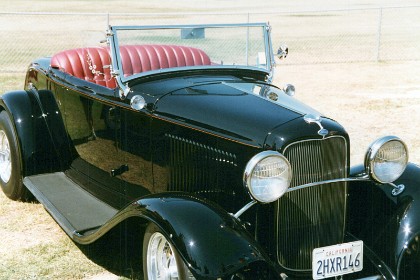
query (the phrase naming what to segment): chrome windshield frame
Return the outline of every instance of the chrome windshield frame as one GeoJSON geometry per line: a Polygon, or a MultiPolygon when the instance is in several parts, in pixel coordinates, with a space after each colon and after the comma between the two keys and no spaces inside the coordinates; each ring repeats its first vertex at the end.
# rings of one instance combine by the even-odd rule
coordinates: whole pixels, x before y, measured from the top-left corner
{"type": "Polygon", "coordinates": [[[136,26],[109,26],[107,33],[107,42],[110,48],[111,60],[111,74],[116,80],[119,90],[120,99],[125,99],[129,92],[128,82],[139,77],[144,77],[161,73],[180,71],[188,71],[196,69],[240,69],[245,69],[258,71],[266,73],[270,82],[273,75],[274,65],[275,67],[273,50],[271,44],[270,32],[271,28],[267,23],[242,23],[238,24],[223,24],[181,25],[158,25],[136,26]],[[122,62],[119,50],[119,40],[117,35],[118,31],[143,30],[181,29],[192,28],[235,28],[238,27],[259,27],[263,28],[264,35],[265,63],[265,68],[260,68],[253,66],[232,65],[220,66],[203,66],[185,67],[162,69],[147,72],[125,77],[123,71],[122,62]]]}

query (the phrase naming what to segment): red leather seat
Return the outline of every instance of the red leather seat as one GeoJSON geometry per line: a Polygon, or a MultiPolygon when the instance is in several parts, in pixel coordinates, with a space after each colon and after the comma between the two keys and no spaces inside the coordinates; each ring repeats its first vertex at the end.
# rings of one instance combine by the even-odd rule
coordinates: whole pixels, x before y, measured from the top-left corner
{"type": "Polygon", "coordinates": [[[124,74],[127,76],[147,71],[166,68],[201,65],[210,65],[211,63],[209,58],[204,51],[194,48],[182,46],[168,45],[129,45],[127,46],[121,46],[120,51],[124,74]]]}
{"type": "Polygon", "coordinates": [[[110,65],[111,61],[108,48],[103,47],[91,47],[87,48],[80,48],[63,51],[53,56],[50,63],[52,68],[58,69],[71,75],[106,87],[115,88],[116,86],[115,80],[111,77],[110,68],[103,67],[106,65],[110,65]]]}
{"type": "MultiPolygon", "coordinates": [[[[211,65],[210,59],[205,52],[199,49],[190,47],[171,45],[127,45],[120,47],[120,53],[123,66],[124,75],[128,76],[148,71],[174,67],[192,66],[201,65],[211,65]]],[[[63,51],[54,55],[51,59],[51,67],[58,69],[76,77],[104,86],[111,88],[116,88],[116,80],[112,78],[109,67],[105,67],[111,64],[109,49],[105,47],[90,47],[88,48],[80,48],[63,51]]]]}

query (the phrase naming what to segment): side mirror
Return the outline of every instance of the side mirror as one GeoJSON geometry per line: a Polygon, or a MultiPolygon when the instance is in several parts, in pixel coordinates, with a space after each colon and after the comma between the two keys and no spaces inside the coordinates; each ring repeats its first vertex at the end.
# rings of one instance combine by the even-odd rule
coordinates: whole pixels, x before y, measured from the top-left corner
{"type": "Polygon", "coordinates": [[[280,46],[277,52],[277,56],[279,59],[283,59],[287,57],[288,53],[288,49],[287,45],[284,45],[280,46]]]}
{"type": "Polygon", "coordinates": [[[283,91],[288,95],[292,97],[295,95],[295,87],[291,84],[287,84],[283,87],[283,91]]]}

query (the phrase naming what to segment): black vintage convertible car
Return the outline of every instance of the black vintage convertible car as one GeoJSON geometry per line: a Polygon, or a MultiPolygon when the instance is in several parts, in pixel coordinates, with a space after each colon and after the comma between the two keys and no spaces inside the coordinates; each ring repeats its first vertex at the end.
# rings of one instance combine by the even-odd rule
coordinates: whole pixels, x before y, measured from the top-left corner
{"type": "Polygon", "coordinates": [[[386,136],[374,141],[367,150],[364,164],[352,167],[349,163],[350,139],[344,128],[336,122],[293,98],[294,86],[279,88],[272,84],[275,56],[283,57],[288,53],[285,47],[273,52],[268,24],[256,24],[173,26],[111,26],[107,31],[103,46],[77,48],[60,52],[52,56],[35,60],[27,70],[25,89],[4,93],[0,100],[0,181],[3,192],[11,199],[24,200],[31,194],[41,203],[73,241],[82,244],[93,243],[123,221],[130,219],[144,228],[142,259],[145,279],[418,279],[420,235],[420,168],[408,162],[407,146],[396,136],[386,136]]]}

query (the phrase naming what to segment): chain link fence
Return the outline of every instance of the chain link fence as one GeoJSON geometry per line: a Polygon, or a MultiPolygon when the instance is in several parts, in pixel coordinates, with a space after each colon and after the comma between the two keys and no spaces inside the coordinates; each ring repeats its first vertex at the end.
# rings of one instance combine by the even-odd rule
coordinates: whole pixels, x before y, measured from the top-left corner
{"type": "Polygon", "coordinates": [[[420,6],[409,7],[377,8],[368,9],[290,12],[274,13],[220,13],[216,14],[196,13],[135,14],[73,13],[0,13],[0,37],[3,41],[0,45],[0,92],[17,89],[14,80],[19,80],[22,85],[25,71],[30,62],[39,57],[48,56],[65,49],[95,45],[105,38],[106,25],[150,25],[218,23],[269,22],[272,27],[273,44],[275,48],[285,43],[289,46],[290,53],[284,64],[342,63],[386,61],[420,60],[420,6]]]}

